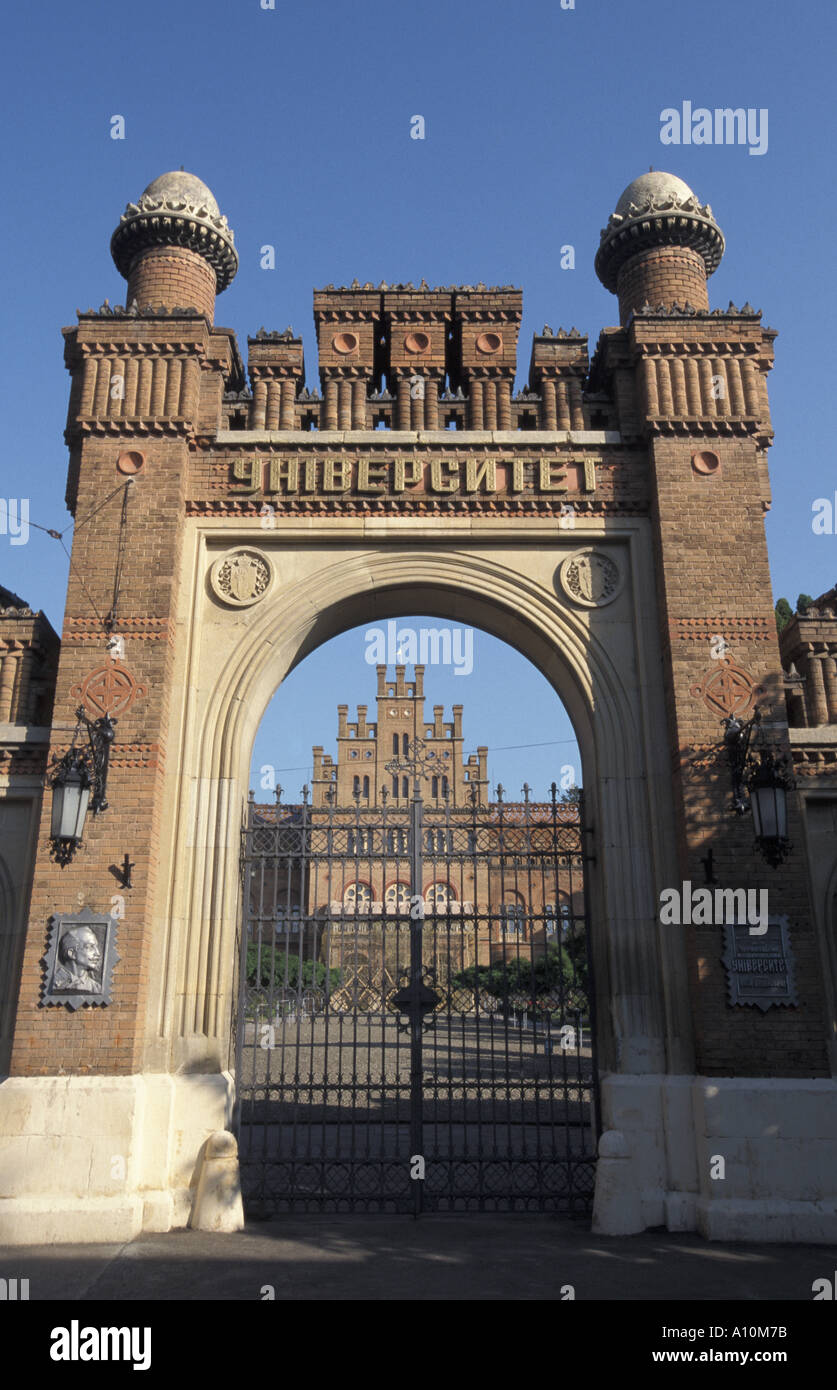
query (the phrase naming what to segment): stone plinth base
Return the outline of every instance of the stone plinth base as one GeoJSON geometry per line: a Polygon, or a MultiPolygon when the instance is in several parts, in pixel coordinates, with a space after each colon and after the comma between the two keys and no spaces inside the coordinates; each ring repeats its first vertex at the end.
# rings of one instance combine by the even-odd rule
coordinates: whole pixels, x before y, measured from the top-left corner
{"type": "Polygon", "coordinates": [[[629,1234],[659,1225],[675,1231],[696,1231],[709,1239],[731,1241],[837,1243],[837,1081],[829,1079],[707,1078],[683,1076],[634,1076],[611,1074],[601,1081],[604,1130],[600,1142],[593,1229],[604,1234],[629,1234]]]}
{"type": "Polygon", "coordinates": [[[122,1077],[9,1077],[0,1082],[0,1246],[127,1241],[143,1231],[161,1232],[188,1225],[194,1202],[199,1155],[210,1136],[230,1123],[234,1091],[234,1078],[227,1072],[211,1074],[153,1074],[122,1077]]]}

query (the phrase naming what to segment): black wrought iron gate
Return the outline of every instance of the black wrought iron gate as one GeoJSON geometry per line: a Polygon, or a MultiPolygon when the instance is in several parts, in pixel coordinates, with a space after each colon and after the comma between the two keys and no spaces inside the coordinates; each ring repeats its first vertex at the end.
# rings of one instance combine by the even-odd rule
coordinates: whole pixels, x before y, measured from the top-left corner
{"type": "Polygon", "coordinates": [[[417,780],[411,796],[369,807],[359,796],[351,807],[308,804],[259,808],[251,802],[242,837],[241,985],[237,1023],[237,1127],[246,1213],[254,1218],[291,1210],[369,1211],[540,1210],[585,1214],[592,1204],[598,1117],[593,990],[588,957],[583,806],[559,800],[554,784],[548,802],[502,800],[456,809],[444,800],[422,804],[417,780]]]}

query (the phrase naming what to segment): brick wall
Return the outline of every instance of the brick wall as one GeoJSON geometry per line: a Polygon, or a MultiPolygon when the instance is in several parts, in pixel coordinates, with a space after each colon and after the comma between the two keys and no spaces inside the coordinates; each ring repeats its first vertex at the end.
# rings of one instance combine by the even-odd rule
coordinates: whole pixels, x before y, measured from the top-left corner
{"type": "Polygon", "coordinates": [[[709,310],[705,265],[702,257],[690,248],[678,246],[660,246],[641,252],[627,261],[619,272],[617,289],[621,324],[626,324],[632,312],[639,308],[647,301],[652,307],[688,302],[696,309],[709,310]]]}
{"type": "Polygon", "coordinates": [[[147,307],[194,307],[206,315],[209,322],[213,323],[216,291],[216,278],[214,270],[208,263],[187,249],[176,247],[150,248],[137,257],[131,269],[126,295],[126,302],[129,307],[135,299],[140,309],[147,307]]]}

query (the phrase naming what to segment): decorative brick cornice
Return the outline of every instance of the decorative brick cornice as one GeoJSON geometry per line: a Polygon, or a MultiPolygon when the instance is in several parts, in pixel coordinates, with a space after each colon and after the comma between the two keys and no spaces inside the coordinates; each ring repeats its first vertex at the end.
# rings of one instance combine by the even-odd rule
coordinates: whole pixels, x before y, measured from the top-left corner
{"type": "Polygon", "coordinates": [[[110,767],[124,769],[163,769],[165,765],[165,750],[161,745],[154,743],[132,743],[128,744],[115,744],[110,759],[110,767]]]}
{"type": "Polygon", "coordinates": [[[715,417],[686,419],[666,417],[649,417],[646,422],[646,430],[651,435],[684,436],[702,437],[707,436],[735,436],[762,435],[771,440],[774,431],[765,429],[761,419],[753,416],[719,418],[715,417]]]}
{"type": "Polygon", "coordinates": [[[717,308],[710,311],[698,309],[686,302],[682,305],[675,301],[669,306],[662,304],[653,307],[647,302],[632,312],[632,317],[652,318],[657,317],[674,318],[688,318],[717,320],[718,318],[760,320],[762,309],[755,310],[748,302],[739,309],[730,300],[728,310],[717,308]]]}
{"type": "Polygon", "coordinates": [[[140,436],[145,437],[192,437],[195,432],[195,420],[184,417],[152,417],[154,418],[103,419],[78,420],[64,430],[65,443],[69,446],[77,442],[79,436],[114,437],[140,436]]]}
{"type": "Polygon", "coordinates": [[[185,504],[186,515],[194,517],[259,517],[266,500],[282,515],[360,516],[379,515],[426,515],[561,516],[564,506],[571,500],[576,515],[626,517],[647,516],[649,508],[645,500],[637,499],[623,502],[596,500],[562,494],[559,499],[539,497],[527,498],[501,498],[480,496],[472,498],[415,498],[401,497],[365,499],[352,497],[326,498],[304,498],[272,497],[264,500],[230,499],[189,499],[185,504]]]}
{"type": "Polygon", "coordinates": [[[128,318],[132,319],[179,318],[197,319],[206,322],[206,316],[194,306],[177,306],[169,308],[163,305],[157,307],[147,306],[139,308],[135,303],[128,307],[121,305],[110,305],[106,298],[98,310],[89,307],[85,312],[77,308],[76,313],[78,321],[107,318],[128,318]]]}
{"type": "MultiPolygon", "coordinates": [[[[119,742],[118,737],[111,746],[109,768],[163,768],[165,764],[165,747],[157,743],[133,743],[119,742]]],[[[58,760],[71,746],[69,741],[64,740],[60,742],[53,742],[50,747],[50,755],[58,760]]]]}
{"type": "Polygon", "coordinates": [[[793,745],[791,750],[792,754],[794,772],[796,776],[810,777],[827,776],[837,779],[837,746],[825,747],[827,746],[793,745]]]}
{"type": "Polygon", "coordinates": [[[28,776],[40,777],[45,774],[47,766],[47,749],[45,745],[39,748],[28,745],[0,746],[0,777],[28,776]]]}
{"type": "MultiPolygon", "coordinates": [[[[168,618],[140,616],[120,617],[117,624],[120,632],[125,638],[144,640],[166,640],[169,635],[170,624],[168,618]]],[[[65,620],[63,640],[67,644],[83,645],[92,644],[103,644],[106,634],[87,617],[69,617],[65,620]]]]}
{"type": "Polygon", "coordinates": [[[774,641],[776,634],[775,620],[771,618],[716,616],[718,617],[678,618],[669,620],[669,634],[672,639],[683,640],[704,640],[716,635],[733,633],[739,640],[774,641]]]}

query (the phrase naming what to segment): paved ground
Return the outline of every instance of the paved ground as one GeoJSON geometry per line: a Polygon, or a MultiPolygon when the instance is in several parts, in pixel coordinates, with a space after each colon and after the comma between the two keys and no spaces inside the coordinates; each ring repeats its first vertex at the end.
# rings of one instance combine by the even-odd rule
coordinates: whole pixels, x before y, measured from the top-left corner
{"type": "Polygon", "coordinates": [[[416,1223],[405,1217],[293,1217],[275,1223],[252,1225],[236,1236],[219,1236],[188,1232],[142,1237],[128,1244],[0,1250],[0,1274],[30,1280],[30,1300],[260,1300],[264,1285],[272,1286],[276,1300],[523,1300],[562,1299],[562,1287],[571,1283],[577,1300],[812,1301],[812,1281],[834,1276],[837,1251],[829,1246],[733,1245],[707,1242],[696,1236],[653,1232],[622,1239],[592,1236],[586,1224],[560,1218],[521,1216],[426,1216],[416,1223]]]}

